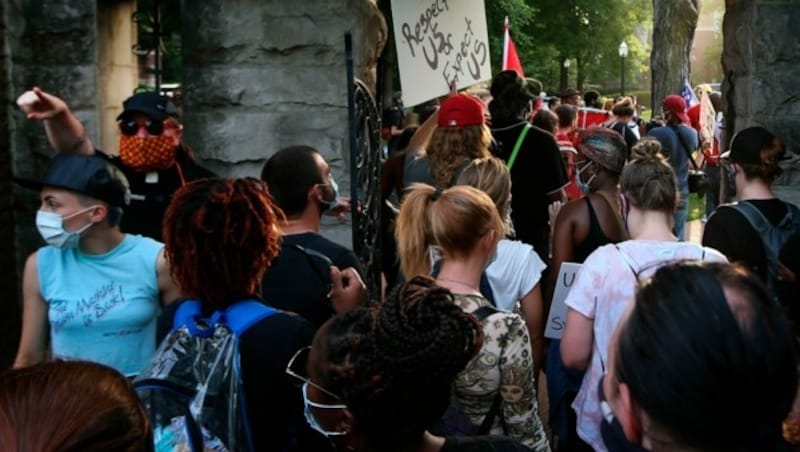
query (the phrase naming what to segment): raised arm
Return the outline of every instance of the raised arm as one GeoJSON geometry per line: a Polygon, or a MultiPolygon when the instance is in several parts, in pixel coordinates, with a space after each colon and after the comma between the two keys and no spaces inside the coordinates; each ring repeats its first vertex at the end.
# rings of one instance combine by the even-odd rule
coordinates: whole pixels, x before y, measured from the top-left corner
{"type": "Polygon", "coordinates": [[[22,333],[18,350],[14,364],[15,368],[30,366],[44,361],[49,333],[48,306],[41,296],[38,274],[37,256],[35,252],[27,258],[23,275],[23,312],[22,333]]]}
{"type": "Polygon", "coordinates": [[[58,152],[72,152],[90,155],[94,154],[94,146],[86,135],[84,127],[72,113],[66,103],[61,99],[34,86],[33,89],[22,94],[17,100],[17,104],[26,115],[28,119],[42,120],[51,146],[58,152]]]}

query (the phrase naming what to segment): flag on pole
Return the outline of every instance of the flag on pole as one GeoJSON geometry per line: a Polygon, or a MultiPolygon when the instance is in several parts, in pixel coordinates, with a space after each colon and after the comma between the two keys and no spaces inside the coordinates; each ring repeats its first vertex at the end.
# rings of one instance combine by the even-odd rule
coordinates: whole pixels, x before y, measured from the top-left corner
{"type": "Polygon", "coordinates": [[[684,99],[686,103],[687,108],[700,103],[700,102],[690,85],[688,80],[684,80],[684,85],[681,91],[681,95],[684,99]]]}
{"type": "Polygon", "coordinates": [[[509,28],[509,21],[506,15],[504,23],[504,38],[503,49],[502,70],[514,70],[522,79],[524,75],[521,63],[514,44],[510,37],[509,28]]]}

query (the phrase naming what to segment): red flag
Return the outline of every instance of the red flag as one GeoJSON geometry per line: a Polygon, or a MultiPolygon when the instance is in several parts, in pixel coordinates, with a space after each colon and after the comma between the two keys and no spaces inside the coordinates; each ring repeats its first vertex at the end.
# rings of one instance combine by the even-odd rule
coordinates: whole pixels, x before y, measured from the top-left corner
{"type": "Polygon", "coordinates": [[[508,17],[506,17],[504,24],[504,40],[503,51],[502,70],[514,70],[523,79],[524,75],[521,63],[514,44],[510,37],[508,17]]]}

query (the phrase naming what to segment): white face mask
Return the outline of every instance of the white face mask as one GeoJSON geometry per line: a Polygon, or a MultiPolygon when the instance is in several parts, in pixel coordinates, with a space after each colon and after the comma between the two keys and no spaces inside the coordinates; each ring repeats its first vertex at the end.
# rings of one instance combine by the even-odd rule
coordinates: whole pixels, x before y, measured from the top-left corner
{"type": "Polygon", "coordinates": [[[92,221],[77,231],[66,231],[63,226],[63,222],[68,219],[94,208],[98,206],[91,206],[64,217],[54,213],[41,210],[37,211],[36,224],[38,231],[46,243],[51,246],[62,249],[73,248],[78,245],[80,234],[93,225],[92,221]]]}
{"type": "Polygon", "coordinates": [[[302,391],[304,402],[304,414],[306,421],[311,428],[323,435],[329,438],[331,437],[347,435],[350,432],[329,431],[324,428],[318,421],[310,408],[325,409],[345,409],[348,407],[343,404],[322,404],[314,402],[309,399],[307,394],[309,383],[307,382],[302,385],[302,391]]]}

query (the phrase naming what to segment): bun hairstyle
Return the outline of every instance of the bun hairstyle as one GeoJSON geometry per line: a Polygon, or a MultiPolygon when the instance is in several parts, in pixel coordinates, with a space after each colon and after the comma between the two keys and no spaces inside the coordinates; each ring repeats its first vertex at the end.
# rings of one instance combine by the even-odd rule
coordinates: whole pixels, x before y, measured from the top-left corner
{"type": "Polygon", "coordinates": [[[474,187],[462,185],[454,186],[443,191],[425,184],[413,184],[405,196],[396,221],[395,229],[402,272],[409,278],[421,274],[426,275],[430,273],[429,247],[436,247],[444,259],[469,253],[486,233],[493,230],[497,233],[498,240],[504,236],[505,225],[492,199],[484,192],[474,187]]]}
{"type": "Polygon", "coordinates": [[[785,148],[784,144],[780,138],[774,137],[767,146],[760,150],[760,155],[761,165],[754,165],[745,163],[741,164],[744,173],[747,179],[759,178],[769,183],[775,180],[783,171],[779,164],[785,153],[785,148]]]}
{"type": "Polygon", "coordinates": [[[798,376],[794,342],[786,320],[760,280],[742,267],[723,263],[683,262],[662,267],[638,290],[632,311],[619,327],[613,369],[617,381],[627,384],[636,403],[652,420],[653,438],[667,436],[671,442],[662,449],[738,451],[776,450],[781,433],[781,423],[789,411],[796,392],[798,376]]]}
{"type": "Polygon", "coordinates": [[[634,108],[634,103],[630,97],[625,97],[611,107],[611,110],[614,115],[624,117],[633,115],[635,111],[634,108]]]}
{"type": "Polygon", "coordinates": [[[393,291],[384,304],[371,307],[363,307],[335,317],[328,324],[328,333],[316,336],[324,343],[318,344],[323,351],[324,361],[319,367],[323,386],[341,396],[356,420],[357,427],[377,450],[398,449],[418,442],[425,430],[442,416],[449,402],[451,385],[456,376],[479,351],[483,343],[481,323],[455,305],[450,291],[437,285],[429,276],[418,276],[393,291]]]}
{"type": "Polygon", "coordinates": [[[648,210],[659,211],[672,214],[678,202],[678,188],[676,176],[674,171],[662,153],[660,144],[655,138],[645,137],[638,141],[632,148],[630,161],[623,169],[620,181],[621,191],[626,194],[632,205],[642,210],[648,210]]]}

